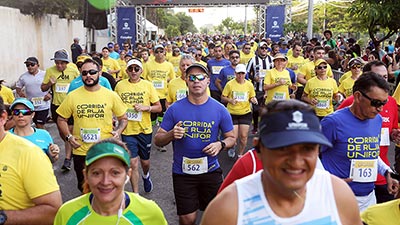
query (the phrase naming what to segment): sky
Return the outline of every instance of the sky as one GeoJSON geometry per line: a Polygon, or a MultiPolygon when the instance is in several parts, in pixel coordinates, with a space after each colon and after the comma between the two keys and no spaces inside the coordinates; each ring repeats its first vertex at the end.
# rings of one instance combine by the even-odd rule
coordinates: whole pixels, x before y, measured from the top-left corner
{"type": "MultiPolygon", "coordinates": [[[[212,24],[214,26],[219,25],[222,21],[228,17],[231,17],[235,21],[239,22],[245,20],[245,7],[244,6],[240,7],[204,7],[204,13],[189,13],[188,10],[190,8],[174,8],[174,13],[181,12],[185,12],[189,16],[193,18],[194,25],[199,29],[203,26],[208,24],[212,24]]],[[[256,18],[256,16],[254,12],[253,7],[249,6],[247,9],[247,20],[252,20],[256,18]]],[[[197,7],[200,8],[202,7],[197,7]]]]}

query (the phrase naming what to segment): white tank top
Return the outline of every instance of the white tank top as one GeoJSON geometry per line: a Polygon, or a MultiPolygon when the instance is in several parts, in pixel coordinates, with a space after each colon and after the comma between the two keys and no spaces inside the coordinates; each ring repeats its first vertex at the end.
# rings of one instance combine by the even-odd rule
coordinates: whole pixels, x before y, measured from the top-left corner
{"type": "Polygon", "coordinates": [[[304,207],[300,213],[292,217],[284,218],[277,216],[270,207],[264,193],[261,178],[262,170],[254,174],[239,180],[235,181],[238,193],[238,225],[251,225],[255,224],[260,225],[294,225],[298,224],[305,225],[341,225],[340,217],[338,213],[334,196],[330,174],[327,172],[322,170],[316,169],[313,176],[307,183],[307,189],[304,207]]]}

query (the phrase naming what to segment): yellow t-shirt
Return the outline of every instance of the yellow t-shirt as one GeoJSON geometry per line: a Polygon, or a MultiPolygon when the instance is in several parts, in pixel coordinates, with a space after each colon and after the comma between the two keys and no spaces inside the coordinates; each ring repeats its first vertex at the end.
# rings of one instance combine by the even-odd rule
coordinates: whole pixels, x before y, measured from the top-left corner
{"type": "Polygon", "coordinates": [[[230,103],[227,104],[227,108],[231,115],[243,115],[248,113],[251,112],[250,98],[255,97],[255,92],[253,84],[249,81],[245,80],[243,84],[238,83],[236,79],[227,82],[225,87],[223,90],[222,95],[227,97],[230,98],[237,100],[237,103],[234,105],[230,103]]]}
{"type": "Polygon", "coordinates": [[[280,79],[284,79],[286,81],[285,85],[281,85],[267,91],[267,97],[265,101],[265,103],[269,103],[273,100],[286,100],[290,98],[289,93],[289,88],[292,84],[290,77],[289,71],[285,69],[280,72],[274,68],[272,69],[267,71],[266,75],[264,79],[264,85],[267,84],[272,84],[277,83],[280,79]]]}
{"type": "Polygon", "coordinates": [[[364,211],[361,213],[361,217],[362,221],[369,225],[395,225],[399,224],[400,218],[400,211],[399,209],[400,199],[396,199],[386,202],[370,206],[364,211]]]}
{"type": "MultiPolygon", "coordinates": [[[[316,76],[315,70],[315,66],[314,61],[311,61],[306,63],[300,68],[299,73],[305,75],[305,78],[307,81],[311,79],[311,78],[316,76]]],[[[328,77],[332,78],[333,77],[333,73],[331,68],[329,64],[327,66],[327,73],[328,77]]]]}
{"type": "Polygon", "coordinates": [[[39,147],[27,140],[7,132],[4,138],[0,143],[0,149],[1,153],[0,162],[1,171],[0,182],[1,186],[0,205],[0,209],[5,210],[20,210],[29,208],[35,205],[32,200],[32,199],[60,190],[52,168],[52,165],[48,157],[39,147]]]}
{"type": "MultiPolygon", "coordinates": [[[[102,58],[103,67],[102,70],[104,72],[108,72],[110,70],[121,70],[121,68],[118,62],[114,59],[110,57],[107,58],[109,59],[106,59],[102,58]]],[[[115,78],[117,78],[117,74],[115,73],[111,73],[111,75],[115,78]]]]}
{"type": "Polygon", "coordinates": [[[128,74],[126,73],[126,69],[127,65],[126,61],[119,58],[117,61],[121,69],[119,73],[118,72],[118,76],[120,79],[124,79],[128,78],[128,74]]]}
{"type": "Polygon", "coordinates": [[[12,104],[12,102],[13,102],[15,98],[12,90],[4,85],[1,85],[0,96],[2,97],[4,104],[12,104]]]}
{"type": "Polygon", "coordinates": [[[171,56],[167,61],[171,63],[173,66],[174,71],[175,73],[175,77],[177,77],[181,76],[181,73],[179,69],[179,64],[181,59],[181,55],[177,55],[179,56],[171,56]]]}
{"type": "MultiPolygon", "coordinates": [[[[201,60],[200,61],[196,61],[195,63],[200,64],[207,68],[207,63],[201,60]]],[[[180,70],[179,69],[179,71],[180,71],[180,70]]]]}
{"type": "Polygon", "coordinates": [[[304,93],[306,93],[310,99],[315,98],[319,101],[315,107],[314,107],[317,116],[326,116],[333,112],[334,111],[332,102],[334,94],[338,93],[338,89],[336,81],[332,78],[328,78],[325,80],[321,80],[316,77],[312,77],[306,84],[304,89],[304,93]]]}
{"type": "Polygon", "coordinates": [[[52,89],[53,94],[52,103],[57,106],[61,104],[65,98],[66,98],[70,83],[74,79],[79,76],[80,72],[72,66],[69,65],[72,63],[68,63],[67,68],[62,72],[58,71],[55,65],[47,69],[45,75],[43,82],[43,84],[46,84],[50,82],[50,78],[54,78],[56,79],[56,83],[51,87],[52,89]]]}
{"type": "Polygon", "coordinates": [[[296,58],[291,55],[293,54],[288,54],[288,61],[287,68],[292,68],[293,66],[297,66],[297,69],[293,71],[297,74],[298,74],[298,73],[300,69],[306,62],[304,58],[305,57],[299,56],[296,58]]]}
{"type": "Polygon", "coordinates": [[[248,63],[252,57],[254,57],[255,54],[251,52],[249,54],[245,54],[242,50],[240,53],[240,64],[243,64],[247,66],[248,63]]]}
{"type": "Polygon", "coordinates": [[[150,112],[136,112],[134,109],[134,105],[137,104],[148,106],[155,103],[159,101],[158,95],[151,82],[145,80],[141,80],[137,83],[131,83],[128,79],[124,79],[116,84],[115,91],[120,97],[125,104],[127,108],[128,125],[123,132],[124,135],[136,135],[141,133],[148,134],[152,134],[152,127],[150,115],[150,112]]]}
{"type": "Polygon", "coordinates": [[[166,52],[166,56],[165,58],[168,62],[169,60],[172,56],[172,51],[170,52],[166,52]]]}
{"type": "Polygon", "coordinates": [[[348,78],[342,81],[339,86],[339,92],[344,94],[346,98],[352,95],[353,93],[353,88],[355,81],[352,77],[348,77],[348,78]]]}
{"type": "Polygon", "coordinates": [[[145,64],[145,73],[143,74],[143,78],[151,82],[157,91],[158,95],[160,99],[166,99],[168,90],[168,82],[173,79],[175,78],[175,73],[173,67],[173,66],[170,62],[164,61],[163,63],[159,63],[155,61],[150,61],[145,64]]]}
{"type": "Polygon", "coordinates": [[[80,155],[85,155],[92,144],[100,140],[112,137],[111,133],[113,130],[112,119],[113,115],[119,117],[124,115],[127,109],[127,108],[118,95],[114,92],[102,87],[98,90],[93,92],[87,91],[83,86],[70,93],[56,111],[61,117],[68,118],[73,117],[74,121],[73,134],[81,146],[77,149],[73,149],[73,154],[80,155]]]}
{"type": "Polygon", "coordinates": [[[170,103],[173,103],[177,101],[178,100],[185,98],[187,95],[187,91],[188,91],[186,83],[181,77],[177,77],[169,82],[168,87],[168,94],[166,98],[166,101],[170,103]]]}
{"type": "Polygon", "coordinates": [[[351,77],[352,74],[351,71],[348,71],[344,73],[339,79],[339,85],[341,83],[346,79],[350,77],[351,77]]]}

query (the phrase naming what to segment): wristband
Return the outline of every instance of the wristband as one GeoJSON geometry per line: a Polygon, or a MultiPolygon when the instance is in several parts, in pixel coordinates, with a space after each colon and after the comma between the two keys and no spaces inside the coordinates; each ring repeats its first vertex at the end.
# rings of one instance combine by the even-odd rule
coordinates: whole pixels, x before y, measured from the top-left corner
{"type": "Polygon", "coordinates": [[[148,112],[151,112],[152,106],[149,106],[148,112]]]}

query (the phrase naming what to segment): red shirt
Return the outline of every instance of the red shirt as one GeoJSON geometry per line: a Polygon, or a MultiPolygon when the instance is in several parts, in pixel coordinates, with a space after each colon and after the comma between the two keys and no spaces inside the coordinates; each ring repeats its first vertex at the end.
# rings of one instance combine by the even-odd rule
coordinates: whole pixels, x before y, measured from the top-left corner
{"type": "Polygon", "coordinates": [[[260,159],[257,157],[257,153],[256,150],[252,149],[253,150],[250,150],[237,160],[219,188],[218,193],[222,192],[221,191],[232,183],[236,180],[252,174],[262,169],[263,169],[262,163],[260,159]]]}
{"type": "MultiPolygon", "coordinates": [[[[383,120],[382,123],[382,128],[388,128],[389,130],[389,135],[392,131],[392,129],[394,129],[398,128],[398,110],[396,101],[391,95],[390,97],[389,95],[387,104],[384,105],[382,110],[379,115],[381,115],[383,120]]],[[[383,161],[388,165],[390,165],[387,155],[389,148],[389,146],[380,146],[380,156],[383,161]]],[[[342,104],[336,109],[338,110],[351,105],[353,103],[354,97],[355,96],[351,95],[342,102],[342,104]]],[[[382,185],[386,184],[386,180],[384,176],[378,174],[378,177],[376,182],[374,183],[377,185],[382,185]]]]}

